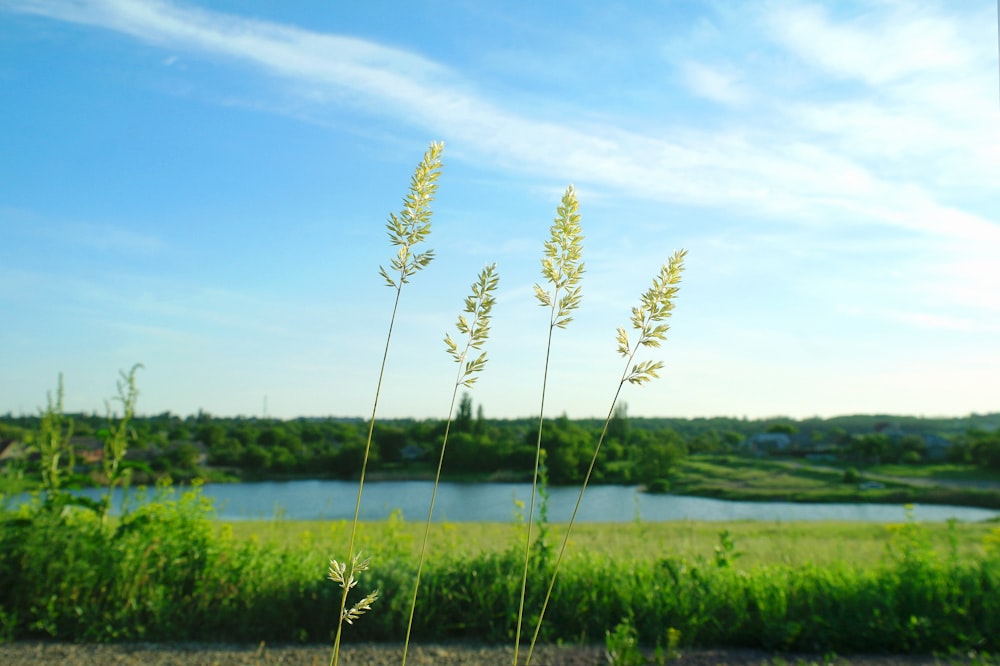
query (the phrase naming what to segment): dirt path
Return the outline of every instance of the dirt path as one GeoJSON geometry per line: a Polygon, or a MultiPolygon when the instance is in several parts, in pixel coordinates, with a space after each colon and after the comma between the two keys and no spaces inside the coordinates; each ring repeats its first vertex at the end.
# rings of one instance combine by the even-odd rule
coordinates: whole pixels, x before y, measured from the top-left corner
{"type": "MultiPolygon", "coordinates": [[[[202,644],[145,644],[93,645],[20,642],[0,645],[0,665],[19,666],[57,664],[65,666],[324,666],[329,663],[330,646],[249,646],[202,644]]],[[[972,663],[977,666],[1000,665],[1000,660],[985,658],[937,658],[925,655],[868,655],[845,658],[812,655],[774,654],[750,650],[699,650],[685,652],[667,663],[673,666],[775,666],[787,664],[798,666],[837,664],[844,666],[955,666],[972,663]]],[[[411,648],[407,662],[416,666],[506,666],[512,663],[512,649],[508,647],[489,647],[473,645],[435,645],[411,648]]],[[[544,646],[531,660],[538,666],[589,666],[609,663],[602,646],[568,647],[544,646]]],[[[339,662],[345,666],[384,666],[400,664],[401,650],[399,645],[367,644],[345,647],[339,662]]]]}

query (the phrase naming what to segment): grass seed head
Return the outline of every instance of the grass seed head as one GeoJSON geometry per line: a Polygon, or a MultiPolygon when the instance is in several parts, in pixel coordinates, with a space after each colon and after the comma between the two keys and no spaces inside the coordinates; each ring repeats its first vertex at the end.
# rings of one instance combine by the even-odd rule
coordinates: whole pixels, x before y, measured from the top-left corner
{"type": "Polygon", "coordinates": [[[552,292],[548,292],[539,283],[534,285],[535,296],[541,306],[550,307],[552,311],[551,326],[565,328],[572,320],[570,313],[579,306],[581,299],[581,289],[579,285],[585,269],[582,260],[582,245],[583,237],[575,189],[570,185],[564,194],[560,205],[557,209],[557,216],[550,230],[550,239],[545,242],[542,263],[542,275],[552,286],[552,292]]]}
{"type": "MultiPolygon", "coordinates": [[[[654,279],[652,285],[640,298],[640,305],[632,308],[631,323],[638,335],[635,348],[631,343],[627,332],[623,327],[618,327],[616,337],[618,353],[632,361],[639,346],[658,348],[669,330],[669,325],[663,322],[670,317],[674,307],[674,302],[681,280],[685,250],[679,250],[672,255],[666,264],[661,265],[659,273],[654,279]]],[[[658,361],[645,361],[634,364],[622,380],[635,384],[641,384],[658,377],[658,371],[663,368],[663,363],[658,361]]]]}
{"type": "Polygon", "coordinates": [[[403,208],[399,214],[391,213],[386,226],[391,245],[398,246],[397,255],[390,261],[391,272],[380,265],[379,272],[388,285],[398,289],[410,279],[415,273],[428,265],[434,257],[434,251],[429,249],[415,254],[413,250],[416,245],[426,239],[430,232],[432,213],[430,207],[437,189],[437,183],[442,166],[440,156],[443,150],[443,143],[437,142],[431,144],[411,178],[410,191],[404,199],[403,208]]]}
{"type": "Polygon", "coordinates": [[[459,315],[456,327],[459,333],[468,336],[465,347],[460,349],[457,343],[447,333],[444,340],[447,351],[460,366],[457,384],[470,388],[477,379],[476,375],[483,370],[487,361],[487,356],[484,351],[474,358],[469,358],[469,351],[480,350],[488,338],[492,308],[495,303],[494,293],[498,285],[499,278],[496,271],[496,263],[485,267],[472,285],[472,294],[465,299],[464,314],[459,315]],[[467,314],[471,316],[471,320],[465,316],[467,314]]]}

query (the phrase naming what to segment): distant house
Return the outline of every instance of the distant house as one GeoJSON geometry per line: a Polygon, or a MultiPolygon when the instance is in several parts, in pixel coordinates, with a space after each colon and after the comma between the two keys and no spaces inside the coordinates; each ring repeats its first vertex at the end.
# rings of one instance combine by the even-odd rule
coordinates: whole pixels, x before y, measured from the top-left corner
{"type": "Polygon", "coordinates": [[[7,439],[5,440],[0,440],[0,462],[5,462],[26,457],[27,452],[25,446],[20,440],[14,439],[7,439]]]}
{"type": "Polygon", "coordinates": [[[70,441],[74,449],[78,465],[85,466],[100,464],[104,458],[104,445],[102,441],[95,437],[73,437],[70,441]]]}
{"type": "Polygon", "coordinates": [[[741,443],[739,448],[743,451],[760,455],[777,453],[787,451],[791,446],[792,441],[790,435],[786,433],[758,433],[747,438],[741,443]]]}

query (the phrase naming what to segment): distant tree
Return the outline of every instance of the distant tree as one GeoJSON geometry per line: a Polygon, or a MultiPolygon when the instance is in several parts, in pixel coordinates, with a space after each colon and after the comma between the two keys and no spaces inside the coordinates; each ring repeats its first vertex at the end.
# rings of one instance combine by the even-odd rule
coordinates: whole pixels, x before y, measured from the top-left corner
{"type": "Polygon", "coordinates": [[[588,460],[587,456],[592,444],[591,433],[578,424],[571,421],[564,415],[553,421],[546,421],[543,427],[542,447],[547,453],[547,463],[550,482],[554,484],[566,484],[582,482],[588,460]]]}
{"type": "Polygon", "coordinates": [[[294,453],[284,446],[277,444],[270,452],[269,469],[279,472],[286,473],[292,472],[296,470],[301,460],[294,453]]]}
{"type": "Polygon", "coordinates": [[[625,446],[629,443],[630,427],[627,412],[627,405],[623,400],[616,405],[611,419],[608,424],[607,437],[607,442],[616,441],[625,446]]]}
{"type": "Polygon", "coordinates": [[[972,454],[969,443],[966,437],[958,437],[952,442],[951,446],[947,448],[946,459],[950,463],[969,464],[973,463],[972,454]]]}
{"type": "Polygon", "coordinates": [[[452,432],[468,433],[472,431],[472,424],[473,402],[470,393],[466,392],[462,395],[452,427],[452,432]]]}
{"type": "Polygon", "coordinates": [[[197,462],[200,456],[200,451],[190,442],[180,442],[171,447],[166,455],[172,468],[176,470],[189,471],[194,471],[197,467],[197,462]]]}
{"type": "Polygon", "coordinates": [[[735,450],[744,439],[744,436],[738,432],[730,430],[728,430],[722,433],[722,443],[724,450],[729,451],[735,450]]]}
{"type": "Polygon", "coordinates": [[[994,469],[1000,469],[1000,430],[988,431],[976,429],[968,432],[965,437],[972,461],[977,465],[994,469]]]}
{"type": "Polygon", "coordinates": [[[487,438],[464,432],[450,433],[445,462],[445,466],[452,470],[467,473],[495,472],[500,463],[497,448],[492,446],[487,438]]]}
{"type": "Polygon", "coordinates": [[[890,441],[887,435],[877,433],[870,433],[852,439],[851,443],[852,447],[852,453],[863,461],[871,463],[877,463],[882,461],[890,449],[890,441]]]}
{"type": "Polygon", "coordinates": [[[794,424],[788,423],[775,423],[768,426],[766,430],[767,433],[782,433],[790,435],[794,435],[798,433],[798,428],[794,424]]]}
{"type": "Polygon", "coordinates": [[[478,435],[482,435],[485,434],[487,425],[484,415],[483,405],[480,403],[477,407],[476,418],[473,429],[474,433],[478,435]]]}
{"type": "Polygon", "coordinates": [[[191,431],[183,421],[179,421],[170,425],[168,432],[168,441],[183,441],[190,440],[192,436],[191,431]]]}
{"type": "Polygon", "coordinates": [[[650,442],[636,450],[636,462],[633,476],[638,482],[649,485],[655,481],[669,478],[671,472],[678,462],[682,460],[686,453],[683,442],[679,435],[673,432],[673,436],[657,436],[650,442]]]}
{"type": "Polygon", "coordinates": [[[851,436],[843,427],[834,427],[828,431],[828,438],[835,446],[849,448],[851,443],[851,436]]]}
{"type": "Polygon", "coordinates": [[[905,434],[893,443],[893,448],[896,452],[900,461],[909,464],[914,464],[922,462],[926,457],[928,448],[924,438],[919,435],[913,434],[905,434]]]}
{"type": "Polygon", "coordinates": [[[265,448],[255,443],[245,448],[241,466],[246,469],[252,471],[261,471],[270,468],[270,452],[265,448]]]}
{"type": "MultiPolygon", "coordinates": [[[[197,439],[211,450],[221,446],[226,439],[226,429],[219,423],[214,422],[212,423],[204,423],[197,428],[197,439]]],[[[188,431],[184,428],[185,433],[188,431]]]]}
{"type": "MultiPolygon", "coordinates": [[[[364,458],[364,442],[360,441],[343,445],[337,450],[333,458],[333,472],[339,476],[349,478],[360,474],[364,458]]],[[[376,468],[379,463],[379,452],[378,447],[372,447],[369,456],[369,468],[376,468]]]]}
{"type": "Polygon", "coordinates": [[[243,462],[245,454],[245,448],[236,437],[226,437],[221,443],[209,449],[209,464],[219,466],[240,466],[243,462]]]}
{"type": "Polygon", "coordinates": [[[709,429],[692,436],[688,441],[688,449],[693,453],[712,453],[717,452],[723,449],[722,439],[717,431],[713,429],[709,429]]]}
{"type": "Polygon", "coordinates": [[[380,423],[376,423],[374,435],[374,440],[378,450],[380,458],[384,461],[389,462],[398,462],[401,458],[401,451],[407,444],[407,434],[405,430],[397,426],[380,423]]]}

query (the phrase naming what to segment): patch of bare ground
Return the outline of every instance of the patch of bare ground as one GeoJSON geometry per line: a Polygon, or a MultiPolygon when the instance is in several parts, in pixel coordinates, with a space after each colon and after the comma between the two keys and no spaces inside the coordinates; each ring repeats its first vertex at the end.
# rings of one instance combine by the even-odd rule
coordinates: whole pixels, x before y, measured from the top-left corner
{"type": "MultiPolygon", "coordinates": [[[[11,666],[55,664],[75,666],[254,666],[266,665],[299,666],[322,666],[330,662],[330,646],[257,646],[191,643],[102,645],[35,642],[0,643],[0,665],[11,666]]],[[[753,650],[689,650],[666,662],[673,666],[785,666],[839,665],[844,666],[957,666],[964,664],[983,666],[1000,662],[980,655],[969,658],[946,658],[923,655],[855,655],[847,657],[771,653],[753,650]]],[[[411,647],[406,663],[418,665],[453,666],[505,666],[513,662],[512,648],[466,644],[443,644],[411,647]]],[[[541,666],[589,666],[609,663],[604,648],[599,646],[544,646],[536,651],[531,663],[541,666]]],[[[346,666],[387,666],[401,663],[401,645],[364,644],[344,646],[340,662],[346,666]]]]}

